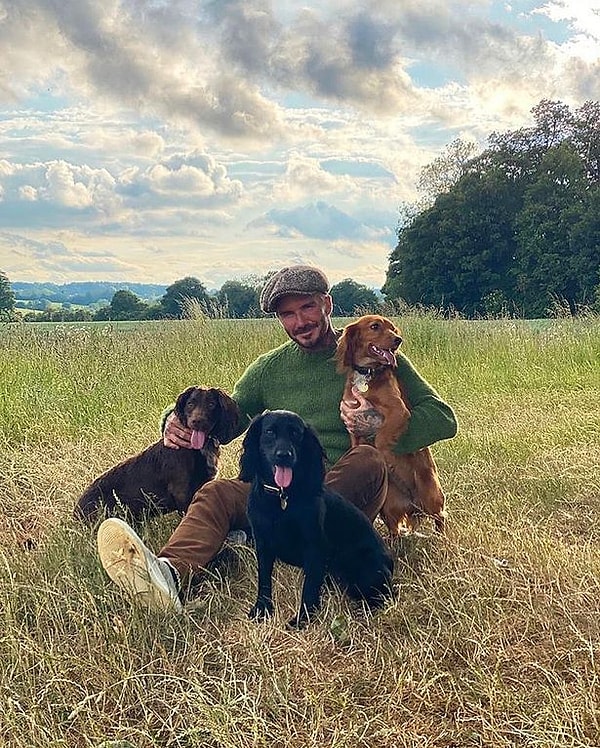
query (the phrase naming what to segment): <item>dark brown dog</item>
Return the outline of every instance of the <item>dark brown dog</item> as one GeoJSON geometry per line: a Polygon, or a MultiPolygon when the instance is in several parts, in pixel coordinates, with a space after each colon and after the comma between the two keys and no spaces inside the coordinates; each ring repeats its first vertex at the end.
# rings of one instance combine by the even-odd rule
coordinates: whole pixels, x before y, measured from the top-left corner
{"type": "MultiPolygon", "coordinates": [[[[410,404],[396,375],[396,352],[402,342],[401,333],[390,319],[377,315],[366,315],[345,327],[339,342],[336,355],[339,372],[347,373],[344,400],[353,400],[352,387],[359,389],[384,417],[384,423],[375,437],[374,446],[384,454],[388,466],[389,482],[388,493],[381,514],[392,536],[408,531],[414,531],[421,517],[432,516],[437,530],[444,531],[444,498],[431,452],[428,447],[410,454],[396,454],[392,447],[408,426],[410,418],[410,404]]],[[[360,441],[351,434],[351,442],[354,447],[360,441]]]]}
{"type": "Polygon", "coordinates": [[[235,436],[239,417],[238,405],[220,388],[188,387],[177,397],[175,412],[182,423],[192,430],[192,449],[173,449],[164,446],[162,438],[140,453],[125,460],[101,475],[86,489],[77,502],[74,512],[76,518],[91,524],[101,517],[117,513],[120,507],[131,521],[138,522],[150,516],[177,511],[185,513],[197,488],[216,476],[220,443],[226,443],[235,436]]]}

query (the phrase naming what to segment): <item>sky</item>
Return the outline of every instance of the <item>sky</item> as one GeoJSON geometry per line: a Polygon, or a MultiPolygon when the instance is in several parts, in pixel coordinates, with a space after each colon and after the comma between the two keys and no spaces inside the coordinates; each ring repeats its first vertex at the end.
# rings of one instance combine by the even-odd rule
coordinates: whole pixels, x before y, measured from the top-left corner
{"type": "Polygon", "coordinates": [[[334,284],[348,277],[373,288],[383,285],[402,205],[416,202],[419,173],[459,137],[483,149],[490,134],[531,125],[531,109],[545,98],[575,107],[600,99],[600,0],[562,0],[513,2],[437,0],[0,0],[0,268],[12,281],[65,282],[89,280],[169,284],[188,275],[199,278],[208,289],[218,289],[226,280],[245,280],[296,262],[321,266],[334,284]]]}

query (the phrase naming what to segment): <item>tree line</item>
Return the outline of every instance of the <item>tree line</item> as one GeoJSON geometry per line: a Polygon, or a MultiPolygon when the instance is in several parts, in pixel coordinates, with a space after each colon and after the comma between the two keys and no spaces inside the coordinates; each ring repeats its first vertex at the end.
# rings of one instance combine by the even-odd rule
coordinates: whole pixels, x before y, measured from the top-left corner
{"type": "MultiPolygon", "coordinates": [[[[0,319],[7,321],[21,319],[26,322],[33,321],[129,321],[192,318],[202,316],[214,318],[242,318],[262,316],[259,303],[260,291],[268,277],[253,277],[244,281],[234,280],[226,281],[217,293],[209,293],[200,279],[190,276],[176,281],[165,289],[165,293],[154,303],[143,302],[137,294],[127,289],[119,289],[113,295],[110,303],[94,311],[86,307],[74,308],[70,305],[54,305],[41,312],[17,312],[15,296],[7,275],[0,270],[0,319]]],[[[348,278],[332,287],[331,291],[337,315],[350,317],[356,310],[373,311],[379,308],[380,300],[374,290],[348,278]]]]}
{"type": "Polygon", "coordinates": [[[457,140],[421,174],[422,203],[405,207],[398,231],[398,244],[392,253],[383,292],[386,299],[402,299],[411,305],[418,304],[456,310],[467,317],[506,314],[527,317],[546,317],[556,303],[575,314],[586,308],[600,311],[600,103],[589,101],[574,111],[561,102],[542,100],[532,111],[534,123],[531,127],[490,135],[487,149],[473,157],[469,145],[457,140]]]}

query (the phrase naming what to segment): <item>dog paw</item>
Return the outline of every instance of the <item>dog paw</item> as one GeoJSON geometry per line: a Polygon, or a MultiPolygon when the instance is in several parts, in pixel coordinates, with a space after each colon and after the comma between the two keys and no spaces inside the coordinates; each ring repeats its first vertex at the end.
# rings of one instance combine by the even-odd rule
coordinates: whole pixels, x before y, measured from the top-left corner
{"type": "Polygon", "coordinates": [[[273,607],[272,603],[257,603],[249,610],[248,617],[253,620],[260,621],[265,621],[272,615],[273,611],[273,607]]]}
{"type": "Polygon", "coordinates": [[[309,617],[305,614],[298,614],[291,619],[287,622],[286,627],[289,630],[300,630],[304,628],[308,625],[310,621],[309,617]]]}

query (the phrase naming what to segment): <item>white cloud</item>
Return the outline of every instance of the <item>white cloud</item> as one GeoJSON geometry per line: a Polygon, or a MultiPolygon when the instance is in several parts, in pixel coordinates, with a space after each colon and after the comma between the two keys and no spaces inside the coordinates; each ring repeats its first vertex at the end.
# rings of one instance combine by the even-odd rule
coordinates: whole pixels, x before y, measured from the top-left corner
{"type": "Polygon", "coordinates": [[[0,0],[0,89],[2,158],[0,165],[0,266],[17,280],[32,272],[42,279],[109,274],[112,279],[164,281],[202,272],[210,283],[267,270],[284,258],[326,263],[333,277],[377,278],[383,283],[399,205],[414,198],[418,174],[457,134],[484,144],[488,134],[529,124],[531,108],[543,98],[561,99],[573,107],[600,96],[600,19],[597,1],[563,0],[524,4],[465,0],[309,0],[305,2],[250,0],[157,2],[153,0],[0,0]]]}

